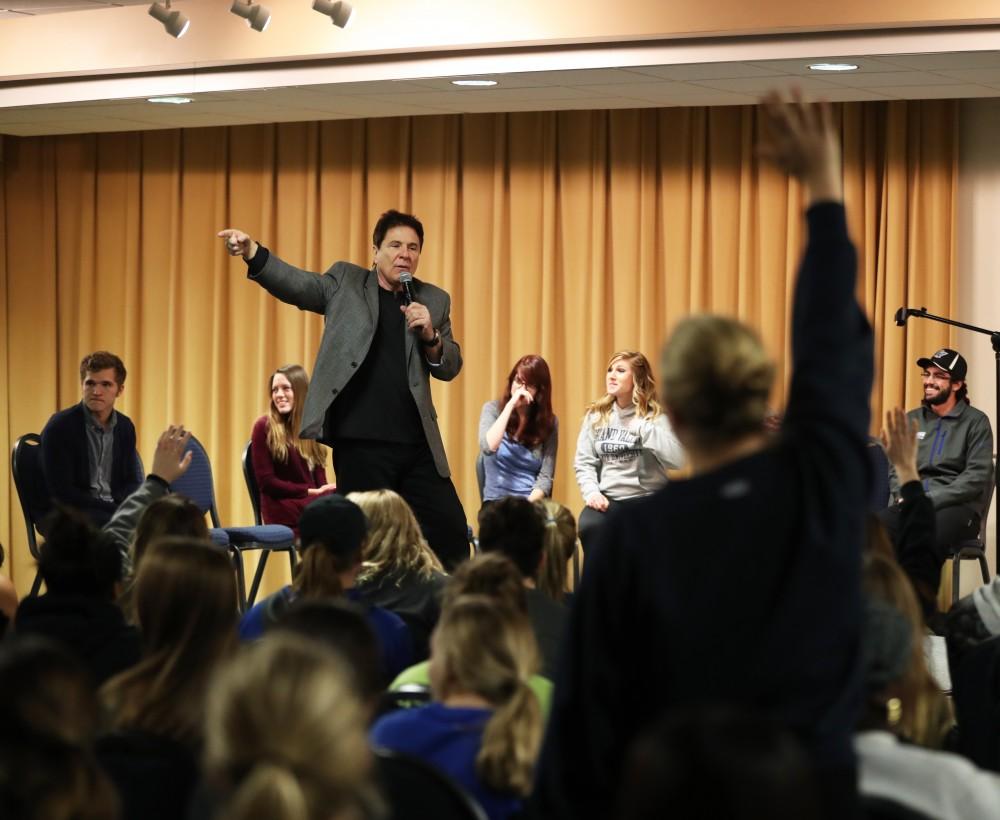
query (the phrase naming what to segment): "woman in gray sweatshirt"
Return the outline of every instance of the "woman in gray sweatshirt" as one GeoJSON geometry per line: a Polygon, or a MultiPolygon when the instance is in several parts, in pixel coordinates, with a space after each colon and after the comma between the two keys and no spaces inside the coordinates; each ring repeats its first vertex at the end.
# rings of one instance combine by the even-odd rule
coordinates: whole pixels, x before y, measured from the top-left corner
{"type": "Polygon", "coordinates": [[[606,513],[614,504],[640,498],[655,492],[667,483],[666,469],[677,469],[683,465],[683,451],[656,397],[656,390],[649,362],[642,353],[628,350],[615,353],[609,363],[606,376],[606,394],[588,407],[579,434],[574,462],[576,477],[586,505],[579,518],[579,534],[584,550],[606,513]]]}

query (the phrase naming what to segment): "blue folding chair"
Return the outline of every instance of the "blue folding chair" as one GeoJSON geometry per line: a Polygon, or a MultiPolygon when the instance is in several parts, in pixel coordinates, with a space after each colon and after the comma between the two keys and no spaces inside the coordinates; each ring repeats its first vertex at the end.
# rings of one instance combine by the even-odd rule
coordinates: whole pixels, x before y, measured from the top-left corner
{"type": "Polygon", "coordinates": [[[211,464],[207,453],[199,441],[192,435],[188,447],[192,455],[192,462],[185,474],[171,484],[172,490],[190,499],[204,512],[209,514],[213,527],[224,533],[232,557],[237,579],[241,612],[253,605],[259,589],[266,557],[271,551],[284,551],[288,553],[290,564],[294,571],[296,560],[294,535],[288,527],[277,525],[267,525],[240,527],[222,527],[215,502],[214,485],[211,464]],[[243,562],[243,553],[252,550],[263,551],[248,597],[243,562]]]}

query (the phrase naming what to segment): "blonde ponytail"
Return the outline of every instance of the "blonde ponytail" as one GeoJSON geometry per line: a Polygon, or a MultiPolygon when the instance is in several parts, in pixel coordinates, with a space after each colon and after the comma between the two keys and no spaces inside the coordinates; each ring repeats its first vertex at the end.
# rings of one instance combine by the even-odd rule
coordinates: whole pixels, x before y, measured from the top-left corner
{"type": "Polygon", "coordinates": [[[532,788],[534,766],[540,746],[542,719],[538,698],[525,680],[520,680],[514,683],[514,692],[506,701],[498,705],[484,729],[481,747],[476,760],[477,773],[484,783],[497,790],[527,796],[532,788]]]}
{"type": "Polygon", "coordinates": [[[524,613],[498,604],[496,600],[483,595],[467,595],[454,599],[443,612],[432,643],[432,662],[442,673],[441,687],[435,696],[444,699],[453,694],[474,694],[486,700],[494,710],[484,729],[481,747],[476,760],[476,772],[483,782],[496,790],[524,796],[531,790],[534,766],[541,740],[542,724],[540,705],[528,682],[538,669],[539,653],[529,621],[524,613]]]}
{"type": "Polygon", "coordinates": [[[273,820],[310,820],[309,805],[303,790],[295,776],[285,767],[268,762],[262,762],[255,766],[236,788],[221,815],[222,820],[252,820],[263,817],[273,820]]]}

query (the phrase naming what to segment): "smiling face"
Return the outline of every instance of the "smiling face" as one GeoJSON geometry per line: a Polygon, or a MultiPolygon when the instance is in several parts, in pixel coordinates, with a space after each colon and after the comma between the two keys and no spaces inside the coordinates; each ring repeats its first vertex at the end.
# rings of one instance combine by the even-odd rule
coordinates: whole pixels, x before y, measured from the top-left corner
{"type": "Polygon", "coordinates": [[[113,409],[115,401],[125,388],[117,382],[114,368],[107,368],[99,371],[88,371],[81,385],[83,401],[88,410],[96,416],[102,423],[107,421],[113,409]]]}
{"type": "Polygon", "coordinates": [[[277,373],[272,377],[271,394],[272,403],[279,414],[284,415],[290,414],[294,407],[295,399],[294,392],[291,384],[287,377],[281,373],[277,373]]]}
{"type": "Polygon", "coordinates": [[[924,370],[922,374],[922,382],[924,394],[924,400],[928,405],[938,406],[946,404],[952,399],[956,390],[961,386],[962,382],[953,382],[949,373],[942,369],[932,365],[924,370]]]}
{"type": "Polygon", "coordinates": [[[420,258],[421,246],[419,236],[412,227],[400,225],[388,229],[380,246],[373,247],[374,259],[380,286],[388,290],[399,290],[400,286],[399,276],[406,270],[415,275],[420,258]]]}
{"type": "Polygon", "coordinates": [[[606,375],[606,388],[607,394],[613,397],[620,406],[625,406],[632,402],[634,387],[634,380],[632,366],[627,360],[619,358],[611,362],[606,375]]]}

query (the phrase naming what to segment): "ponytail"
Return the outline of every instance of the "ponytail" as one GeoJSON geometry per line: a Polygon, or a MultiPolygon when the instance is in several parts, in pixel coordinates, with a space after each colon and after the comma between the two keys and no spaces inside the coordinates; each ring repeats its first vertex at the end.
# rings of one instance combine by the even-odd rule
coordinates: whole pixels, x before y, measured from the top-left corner
{"type": "Polygon", "coordinates": [[[345,559],[326,548],[322,542],[317,542],[302,551],[301,560],[296,570],[293,585],[302,598],[339,597],[344,592],[340,577],[340,573],[346,570],[357,557],[355,556],[349,560],[345,559]]]}
{"type": "Polygon", "coordinates": [[[484,729],[481,747],[476,759],[477,774],[485,784],[498,791],[511,792],[520,796],[527,796],[532,788],[534,766],[539,749],[542,731],[542,722],[540,706],[537,697],[526,681],[515,681],[513,694],[504,702],[497,706],[484,729]]]}
{"type": "Polygon", "coordinates": [[[438,697],[450,693],[471,693],[480,696],[494,708],[484,728],[481,746],[476,758],[476,774],[487,785],[499,791],[525,796],[531,791],[534,766],[541,740],[542,722],[540,704],[528,681],[538,668],[538,649],[529,621],[524,613],[498,605],[496,600],[484,595],[466,595],[453,600],[443,612],[435,633],[433,651],[444,673],[438,697]]]}
{"type": "Polygon", "coordinates": [[[274,820],[310,820],[309,802],[297,778],[287,767],[268,761],[263,761],[254,766],[235,789],[222,815],[225,820],[248,820],[264,817],[274,820]]]}

